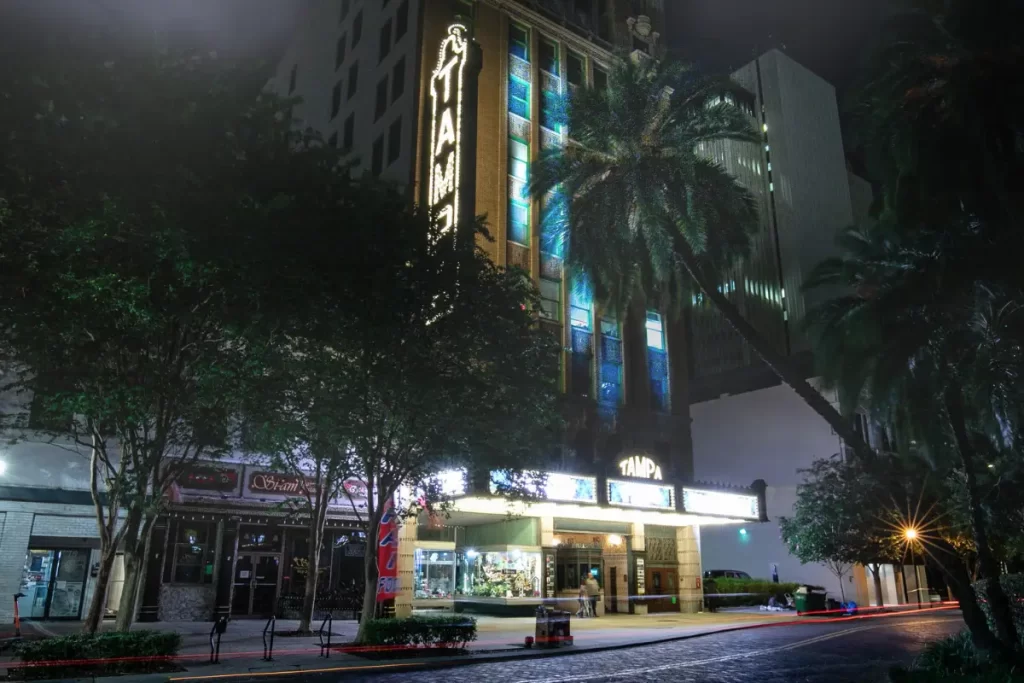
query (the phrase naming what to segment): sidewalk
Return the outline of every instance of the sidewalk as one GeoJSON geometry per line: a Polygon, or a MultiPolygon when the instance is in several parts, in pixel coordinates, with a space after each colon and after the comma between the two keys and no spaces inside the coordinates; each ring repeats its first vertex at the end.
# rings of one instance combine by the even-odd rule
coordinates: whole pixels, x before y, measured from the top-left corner
{"type": "MultiPolygon", "coordinates": [[[[767,624],[791,621],[797,617],[791,613],[725,613],[703,614],[609,615],[594,619],[572,619],[571,628],[575,645],[554,649],[524,649],[524,638],[534,634],[535,618],[504,618],[477,616],[478,640],[469,646],[470,654],[450,657],[383,659],[372,660],[332,650],[329,660],[319,656],[319,639],[315,637],[283,637],[279,634],[296,630],[297,621],[277,620],[272,662],[262,662],[264,621],[236,620],[231,622],[221,640],[220,664],[209,664],[209,632],[212,624],[199,622],[163,622],[140,624],[136,628],[175,631],[182,634],[183,642],[178,661],[188,672],[119,677],[118,681],[159,682],[228,674],[244,675],[255,672],[380,669],[414,669],[420,666],[446,666],[497,659],[543,656],[633,646],[767,624]]],[[[74,622],[23,622],[23,634],[29,637],[62,635],[77,632],[81,624],[74,622]]],[[[332,645],[345,645],[353,640],[357,628],[356,621],[335,621],[332,630],[332,645]]],[[[5,657],[0,660],[0,668],[6,668],[12,661],[5,657]]],[[[104,629],[112,628],[112,623],[104,623],[104,629]]]]}

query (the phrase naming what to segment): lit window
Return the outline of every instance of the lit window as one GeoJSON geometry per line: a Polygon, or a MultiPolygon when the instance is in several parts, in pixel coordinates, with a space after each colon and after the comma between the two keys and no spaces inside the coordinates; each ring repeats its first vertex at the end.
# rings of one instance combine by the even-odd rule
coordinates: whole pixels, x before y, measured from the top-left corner
{"type": "Polygon", "coordinates": [[[665,346],[664,339],[664,332],[662,318],[660,314],[652,312],[648,312],[646,326],[647,334],[647,343],[649,348],[660,350],[664,350],[665,346]]]}
{"type": "Polygon", "coordinates": [[[767,132],[768,128],[768,127],[767,123],[764,123],[762,128],[763,130],[763,132],[767,132]]]}
{"type": "Polygon", "coordinates": [[[591,330],[591,314],[589,309],[574,305],[571,308],[571,323],[572,327],[588,330],[591,330]]]}
{"type": "Polygon", "coordinates": [[[770,182],[769,185],[769,191],[772,192],[774,191],[774,186],[773,182],[770,182]]]}

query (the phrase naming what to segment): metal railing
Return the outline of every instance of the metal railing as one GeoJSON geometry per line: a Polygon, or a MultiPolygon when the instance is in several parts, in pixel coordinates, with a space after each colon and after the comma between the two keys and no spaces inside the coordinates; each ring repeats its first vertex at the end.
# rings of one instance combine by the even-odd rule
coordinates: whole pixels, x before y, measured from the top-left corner
{"type": "Polygon", "coordinates": [[[263,644],[264,648],[263,661],[273,661],[274,629],[276,625],[276,616],[272,615],[269,619],[263,631],[263,644]],[[268,641],[268,630],[269,632],[269,644],[268,641]]]}
{"type": "Polygon", "coordinates": [[[222,634],[226,631],[227,621],[227,617],[222,617],[215,621],[211,629],[209,638],[210,642],[210,663],[219,663],[219,654],[222,634]]]}
{"type": "Polygon", "coordinates": [[[332,614],[328,612],[322,623],[318,634],[320,642],[320,655],[328,659],[331,645],[331,640],[333,624],[333,618],[332,614]],[[325,626],[327,627],[326,638],[326,643],[324,639],[324,630],[325,626]]]}

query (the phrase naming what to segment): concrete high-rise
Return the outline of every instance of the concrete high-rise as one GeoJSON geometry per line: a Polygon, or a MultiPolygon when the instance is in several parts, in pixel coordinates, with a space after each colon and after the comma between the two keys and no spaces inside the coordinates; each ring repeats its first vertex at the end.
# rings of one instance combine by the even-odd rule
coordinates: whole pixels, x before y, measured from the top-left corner
{"type": "MultiPolygon", "coordinates": [[[[824,292],[803,292],[803,283],[816,265],[834,253],[836,236],[855,221],[850,183],[856,183],[858,201],[864,203],[864,181],[848,173],[834,87],[778,50],[771,50],[733,73],[732,78],[749,93],[751,120],[762,138],[757,144],[726,142],[709,145],[705,153],[718,161],[752,193],[758,203],[760,221],[749,257],[721,285],[751,323],[779,350],[810,371],[809,344],[803,326],[807,311],[820,302],[824,292]]],[[[776,382],[753,352],[711,306],[696,298],[690,319],[692,380],[690,397],[693,403],[728,393],[739,393],[776,382]]]]}

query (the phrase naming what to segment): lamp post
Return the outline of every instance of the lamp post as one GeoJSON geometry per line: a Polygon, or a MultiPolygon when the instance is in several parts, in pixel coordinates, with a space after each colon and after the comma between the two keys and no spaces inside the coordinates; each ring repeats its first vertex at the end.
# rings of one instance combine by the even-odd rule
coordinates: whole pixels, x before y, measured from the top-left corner
{"type": "Polygon", "coordinates": [[[917,595],[918,608],[921,609],[921,594],[920,577],[916,565],[915,543],[918,536],[917,530],[912,527],[904,529],[904,536],[910,546],[912,566],[915,574],[915,588],[917,595]]]}

